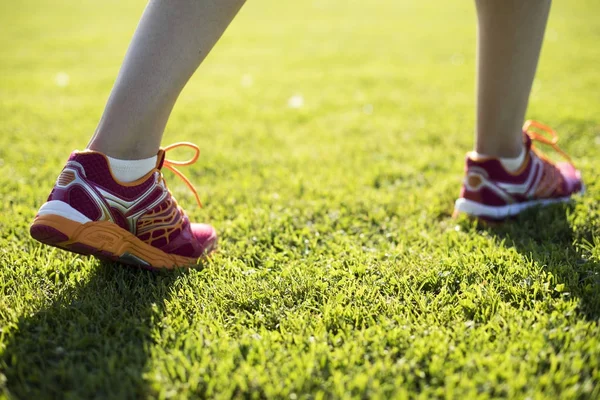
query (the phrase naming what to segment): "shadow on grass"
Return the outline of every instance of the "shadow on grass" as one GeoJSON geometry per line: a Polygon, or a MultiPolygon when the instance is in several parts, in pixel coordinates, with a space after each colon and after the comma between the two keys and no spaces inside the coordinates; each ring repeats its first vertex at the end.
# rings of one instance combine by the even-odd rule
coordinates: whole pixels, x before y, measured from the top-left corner
{"type": "Polygon", "coordinates": [[[1,362],[8,367],[3,372],[7,379],[3,384],[14,397],[26,399],[53,398],[126,398],[144,397],[146,386],[143,379],[153,340],[153,328],[162,321],[165,300],[169,300],[172,284],[186,271],[152,272],[110,263],[100,263],[86,280],[61,293],[52,304],[36,313],[22,318],[13,337],[9,339],[1,362]]]}
{"type": "Polygon", "coordinates": [[[583,248],[582,244],[592,239],[592,232],[573,226],[568,217],[574,205],[568,204],[559,204],[538,209],[533,209],[523,213],[515,219],[499,225],[484,225],[482,229],[500,241],[504,240],[504,245],[514,247],[519,253],[543,266],[545,270],[553,275],[554,279],[553,284],[561,289],[556,291],[556,296],[570,296],[579,299],[578,309],[581,315],[590,320],[598,320],[600,316],[600,263],[592,258],[583,248]]]}

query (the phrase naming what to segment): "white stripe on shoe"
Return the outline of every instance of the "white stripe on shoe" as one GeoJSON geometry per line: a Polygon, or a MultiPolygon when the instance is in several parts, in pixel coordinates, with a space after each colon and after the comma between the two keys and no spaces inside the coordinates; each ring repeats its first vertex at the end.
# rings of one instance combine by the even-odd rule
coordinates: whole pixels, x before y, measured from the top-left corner
{"type": "Polygon", "coordinates": [[[557,198],[533,200],[529,201],[501,206],[494,206],[484,205],[477,202],[462,198],[457,199],[455,203],[455,212],[465,213],[475,217],[483,217],[498,220],[514,216],[524,211],[529,208],[537,206],[542,206],[559,203],[569,202],[572,198],[569,196],[557,198]]]}

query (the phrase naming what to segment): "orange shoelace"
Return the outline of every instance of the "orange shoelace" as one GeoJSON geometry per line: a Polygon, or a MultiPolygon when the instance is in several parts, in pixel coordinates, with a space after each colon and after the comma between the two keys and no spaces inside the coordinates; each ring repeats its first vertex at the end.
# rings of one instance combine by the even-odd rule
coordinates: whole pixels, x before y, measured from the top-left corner
{"type": "Polygon", "coordinates": [[[178,142],[163,148],[165,155],[169,151],[179,147],[187,147],[193,149],[195,152],[194,156],[190,159],[185,161],[181,161],[169,160],[165,158],[163,162],[163,166],[169,169],[181,179],[184,180],[183,181],[193,193],[199,206],[202,207],[202,203],[196,190],[192,184],[186,176],[174,166],[188,166],[194,164],[198,159],[200,154],[200,150],[198,146],[192,143],[186,142],[178,142]]]}
{"type": "MultiPolygon", "coordinates": [[[[550,127],[536,121],[529,120],[524,123],[523,130],[529,137],[532,141],[536,141],[550,146],[558,153],[562,156],[572,165],[574,165],[569,155],[566,154],[557,144],[559,139],[557,133],[550,127]],[[537,128],[539,131],[534,130],[530,128],[537,128]]],[[[544,155],[542,151],[538,149],[532,144],[532,147],[540,157],[551,163],[553,162],[548,157],[544,155]]]]}

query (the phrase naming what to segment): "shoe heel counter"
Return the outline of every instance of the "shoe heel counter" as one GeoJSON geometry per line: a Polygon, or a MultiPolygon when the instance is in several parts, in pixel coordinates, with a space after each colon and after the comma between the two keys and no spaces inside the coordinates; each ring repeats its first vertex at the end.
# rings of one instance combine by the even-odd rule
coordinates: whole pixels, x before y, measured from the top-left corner
{"type": "Polygon", "coordinates": [[[46,202],[57,201],[65,203],[91,220],[97,220],[101,218],[102,213],[97,203],[94,199],[93,190],[79,171],[68,163],[60,173],[46,202]]]}
{"type": "Polygon", "coordinates": [[[66,165],[56,179],[53,187],[47,199],[47,202],[54,201],[62,201],[69,204],[68,197],[68,191],[66,190],[70,183],[76,178],[75,173],[68,168],[66,165]]]}
{"type": "Polygon", "coordinates": [[[501,188],[494,184],[494,182],[489,179],[486,171],[479,168],[476,167],[472,168],[467,168],[460,193],[460,197],[465,199],[485,205],[498,206],[510,203],[510,196],[501,188]]]}

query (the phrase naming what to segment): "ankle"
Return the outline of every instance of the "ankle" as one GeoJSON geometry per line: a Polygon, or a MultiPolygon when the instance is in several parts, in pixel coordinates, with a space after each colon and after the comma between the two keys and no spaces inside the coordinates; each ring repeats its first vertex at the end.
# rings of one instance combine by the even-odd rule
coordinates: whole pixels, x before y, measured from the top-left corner
{"type": "Polygon", "coordinates": [[[155,156],[158,152],[159,148],[153,149],[140,148],[135,146],[120,146],[113,144],[109,144],[96,141],[91,141],[86,148],[86,149],[98,152],[110,157],[122,160],[137,160],[144,159],[155,156]]]}
{"type": "Polygon", "coordinates": [[[143,140],[135,139],[141,135],[130,137],[123,135],[119,136],[114,132],[108,133],[98,130],[89,143],[86,148],[117,159],[126,160],[137,160],[144,159],[155,156],[159,150],[160,143],[154,143],[150,140],[143,140]]]}
{"type": "Polygon", "coordinates": [[[525,145],[523,139],[523,134],[521,133],[518,139],[510,142],[506,141],[500,143],[491,141],[481,140],[476,140],[474,152],[481,154],[485,154],[488,156],[498,158],[515,158],[522,154],[525,145]]]}

